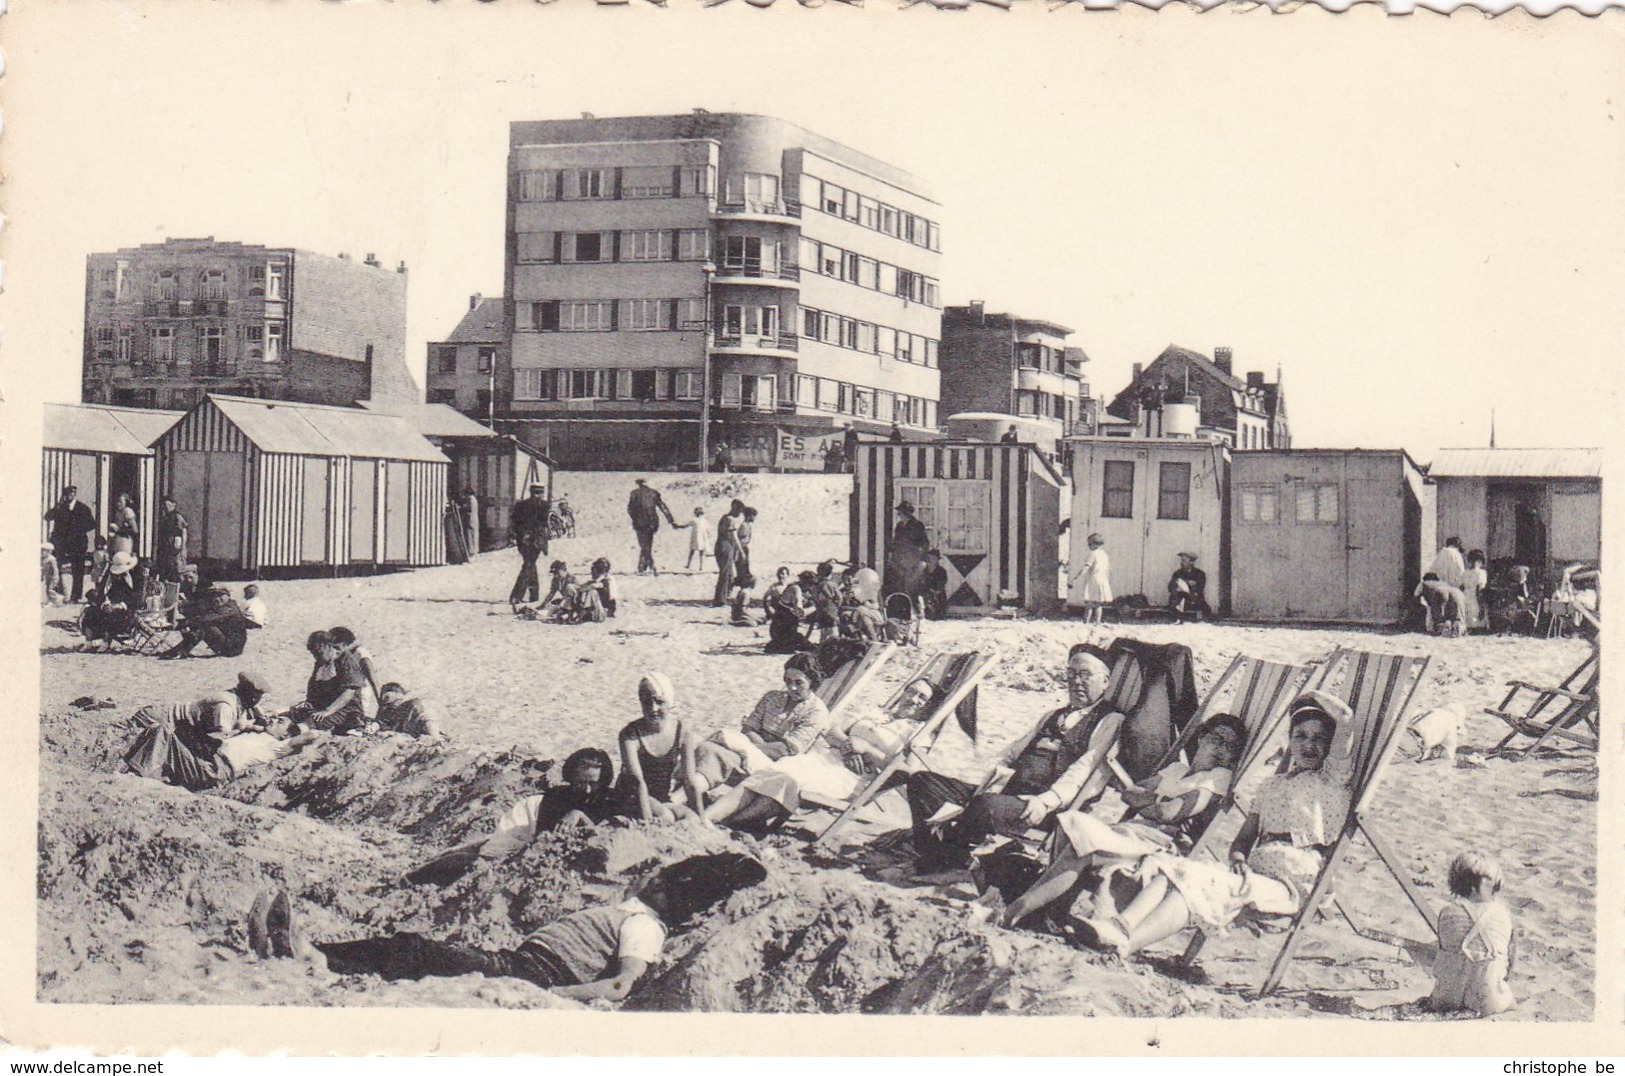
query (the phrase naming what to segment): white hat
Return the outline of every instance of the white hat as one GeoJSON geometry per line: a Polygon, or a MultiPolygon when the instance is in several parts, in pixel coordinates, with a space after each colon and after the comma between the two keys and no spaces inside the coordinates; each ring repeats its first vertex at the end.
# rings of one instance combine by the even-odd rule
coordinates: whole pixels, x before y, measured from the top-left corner
{"type": "Polygon", "coordinates": [[[138,557],[128,552],[122,550],[113,554],[109,562],[109,571],[115,575],[122,575],[133,569],[138,564],[138,557]]]}

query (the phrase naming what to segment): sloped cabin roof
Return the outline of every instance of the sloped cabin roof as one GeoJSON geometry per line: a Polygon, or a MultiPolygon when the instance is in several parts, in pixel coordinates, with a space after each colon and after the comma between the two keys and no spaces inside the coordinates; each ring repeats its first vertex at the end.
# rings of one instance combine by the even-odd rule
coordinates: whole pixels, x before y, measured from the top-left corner
{"type": "Polygon", "coordinates": [[[447,405],[439,403],[402,404],[376,401],[361,401],[361,406],[369,411],[399,417],[420,434],[433,438],[486,438],[500,436],[497,432],[447,405]]]}
{"type": "Polygon", "coordinates": [[[1597,448],[1461,448],[1439,450],[1428,472],[1430,478],[1601,478],[1604,452],[1597,448]]]}
{"type": "Polygon", "coordinates": [[[465,314],[444,343],[483,343],[498,344],[505,340],[505,321],[504,300],[500,297],[482,299],[476,306],[465,314]]]}
{"type": "Polygon", "coordinates": [[[448,462],[445,456],[401,417],[362,409],[253,399],[210,394],[201,406],[214,406],[261,451],[288,454],[448,462]]]}
{"type": "Polygon", "coordinates": [[[43,448],[56,450],[135,455],[151,455],[151,444],[183,417],[185,412],[137,409],[88,404],[50,404],[44,406],[43,448]]]}

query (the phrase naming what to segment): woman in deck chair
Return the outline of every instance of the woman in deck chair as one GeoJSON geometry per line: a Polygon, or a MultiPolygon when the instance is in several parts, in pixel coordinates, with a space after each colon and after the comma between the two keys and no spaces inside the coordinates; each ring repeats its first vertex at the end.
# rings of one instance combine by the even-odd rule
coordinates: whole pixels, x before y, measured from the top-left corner
{"type": "Polygon", "coordinates": [[[1131,816],[1116,824],[1109,824],[1084,811],[1063,811],[1055,818],[1060,836],[1053,862],[1035,884],[1008,907],[1004,924],[1012,926],[1076,891],[1087,867],[1099,868],[1102,876],[1095,902],[1096,913],[1116,907],[1111,903],[1110,884],[1112,877],[1144,857],[1157,852],[1185,853],[1199,834],[1191,832],[1207,821],[1232,784],[1235,766],[1247,741],[1247,726],[1233,714],[1219,714],[1205,720],[1197,733],[1190,763],[1177,760],[1121,795],[1131,816]]]}
{"type": "Polygon", "coordinates": [[[814,691],[824,677],[818,660],[810,653],[796,653],[786,661],[783,673],[784,689],[767,691],[743,720],[739,730],[721,729],[697,747],[695,756],[700,787],[705,790],[738,783],[747,775],[769,767],[776,761],[810,751],[830,724],[829,710],[814,691]]]}
{"type": "Polygon", "coordinates": [[[1323,692],[1309,691],[1295,701],[1289,711],[1289,743],[1282,770],[1264,782],[1231,849],[1229,866],[1187,859],[1169,852],[1147,855],[1139,872],[1143,889],[1119,914],[1087,920],[1099,947],[1127,956],[1193,925],[1215,930],[1224,929],[1246,909],[1265,915],[1293,915],[1299,910],[1319,875],[1326,856],[1346,820],[1351,803],[1345,775],[1334,761],[1334,754],[1345,754],[1351,713],[1345,703],[1323,692]]]}
{"type": "Polygon", "coordinates": [[[842,729],[829,728],[810,750],[778,760],[751,775],[716,801],[705,811],[705,819],[735,828],[772,828],[798,810],[804,791],[832,801],[846,801],[902,747],[914,726],[932,713],[941,695],[939,687],[923,676],[906,685],[895,703],[868,717],[861,717],[842,729]]]}

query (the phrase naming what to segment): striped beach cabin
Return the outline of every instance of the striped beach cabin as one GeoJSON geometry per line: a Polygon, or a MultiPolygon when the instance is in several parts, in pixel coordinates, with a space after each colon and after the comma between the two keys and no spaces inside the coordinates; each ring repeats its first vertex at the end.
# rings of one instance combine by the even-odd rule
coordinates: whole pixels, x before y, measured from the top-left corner
{"type": "Polygon", "coordinates": [[[252,399],[210,394],[154,444],[160,488],[173,495],[190,524],[189,555],[195,561],[259,574],[309,568],[348,569],[439,565],[445,562],[443,515],[446,502],[448,461],[444,455],[400,417],[353,408],[252,399]]]}
{"type": "MultiPolygon", "coordinates": [[[[41,517],[59,500],[64,486],[77,486],[79,499],[95,513],[100,533],[105,536],[110,513],[119,493],[129,493],[141,527],[135,553],[144,558],[152,556],[152,531],[157,509],[152,443],[182,418],[183,412],[81,404],[45,404],[43,417],[41,517]]],[[[49,524],[42,524],[44,541],[49,539],[49,524]]]]}
{"type": "Polygon", "coordinates": [[[982,614],[1006,605],[1038,613],[1052,611],[1059,603],[1057,568],[1062,479],[1033,445],[971,442],[936,442],[921,444],[861,443],[857,452],[850,528],[852,561],[881,570],[887,561],[888,543],[897,518],[893,508],[905,499],[914,505],[934,547],[940,549],[948,578],[947,593],[950,612],[982,614]]]}

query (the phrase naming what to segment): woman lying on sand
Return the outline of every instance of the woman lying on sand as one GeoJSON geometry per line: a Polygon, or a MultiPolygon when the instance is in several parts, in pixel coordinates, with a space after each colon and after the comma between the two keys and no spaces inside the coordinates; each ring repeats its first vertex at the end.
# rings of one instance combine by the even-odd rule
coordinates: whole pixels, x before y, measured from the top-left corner
{"type": "Polygon", "coordinates": [[[620,729],[619,740],[623,768],[617,791],[617,812],[632,818],[648,821],[671,821],[694,817],[703,804],[697,773],[694,743],[683,723],[672,715],[676,692],[670,679],[663,674],[650,672],[641,679],[638,689],[642,717],[620,729]]]}
{"type": "Polygon", "coordinates": [[[1346,731],[1351,715],[1344,702],[1313,690],[1302,695],[1290,708],[1288,753],[1281,771],[1262,784],[1252,809],[1231,847],[1231,868],[1163,852],[1146,856],[1138,874],[1145,885],[1122,912],[1086,920],[1101,947],[1127,956],[1193,925],[1208,929],[1224,929],[1246,908],[1267,915],[1291,915],[1298,911],[1322,868],[1326,855],[1346,819],[1351,802],[1345,776],[1328,765],[1341,727],[1346,731]]]}
{"type": "Polygon", "coordinates": [[[829,801],[846,801],[900,748],[919,723],[933,711],[941,691],[930,679],[922,677],[906,684],[895,705],[853,722],[844,729],[829,728],[808,751],[779,759],[749,774],[741,784],[725,793],[706,810],[704,818],[738,828],[773,828],[799,809],[802,794],[813,794],[829,801]]]}
{"type": "MultiPolygon", "coordinates": [[[[691,857],[665,866],[632,888],[621,903],[580,910],[543,926],[513,950],[486,950],[440,942],[411,933],[351,941],[314,943],[331,971],[341,974],[375,974],[393,980],[473,974],[517,977],[576,1000],[623,1000],[659,959],[668,934],[690,924],[696,917],[766,878],[766,869],[750,856],[729,852],[691,857]]],[[[291,916],[284,937],[272,939],[277,951],[293,951],[291,916]]]]}
{"type": "Polygon", "coordinates": [[[1122,798],[1135,817],[1113,826],[1083,811],[1063,811],[1056,816],[1060,841],[1052,864],[1036,883],[1008,907],[1003,924],[1013,926],[1061,899],[1072,895],[1088,867],[1100,868],[1102,875],[1095,903],[1096,910],[1115,908],[1109,891],[1112,878],[1143,857],[1158,852],[1184,852],[1232,783],[1234,767],[1246,742],[1246,727],[1235,715],[1219,714],[1205,720],[1195,736],[1195,749],[1189,764],[1176,761],[1140,784],[1123,792],[1122,798]]]}
{"type": "Polygon", "coordinates": [[[768,690],[742,722],[740,731],[720,730],[698,747],[695,755],[703,789],[714,789],[766,768],[779,759],[809,751],[831,722],[823,701],[813,692],[824,676],[816,658],[808,653],[798,653],[788,658],[783,671],[784,690],[768,690]]]}

